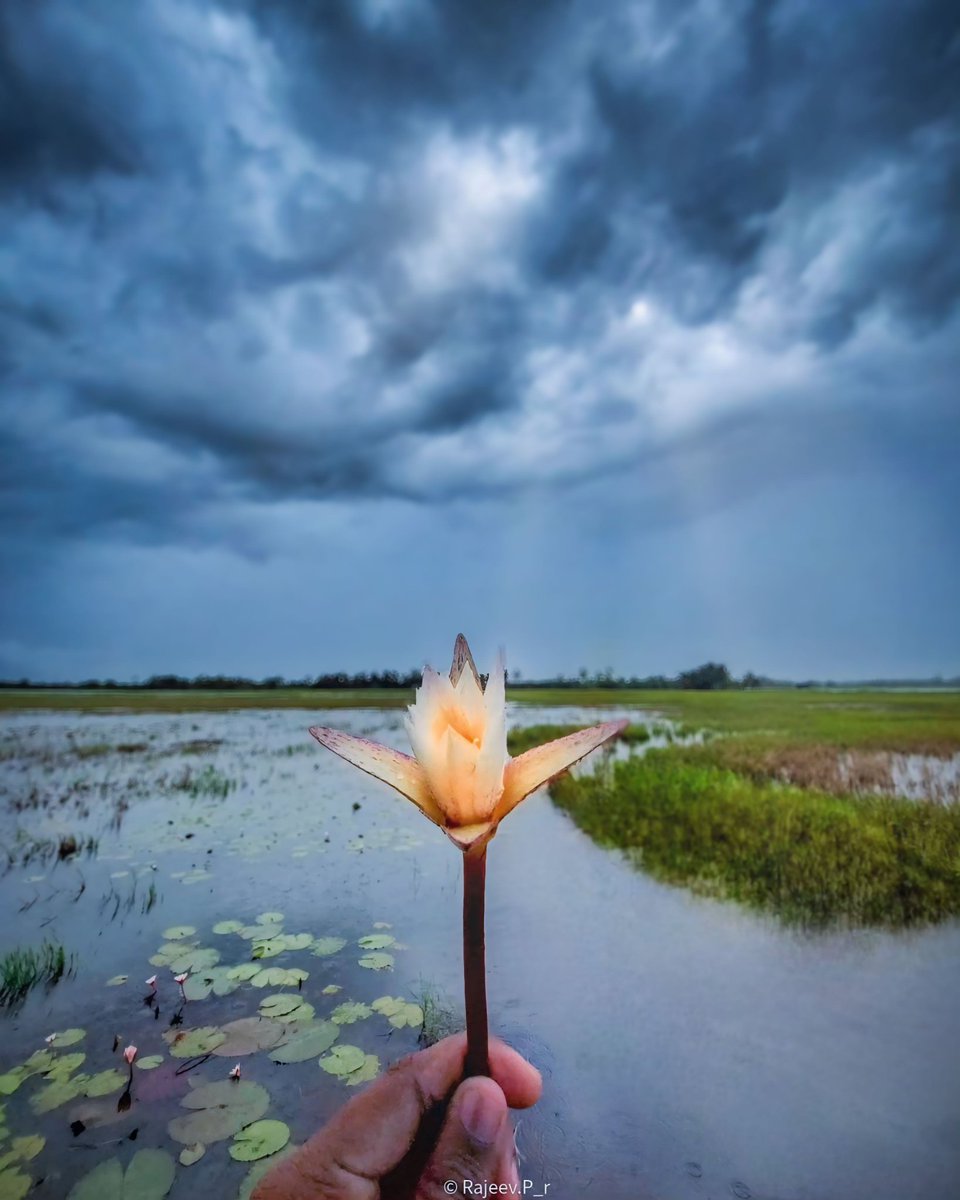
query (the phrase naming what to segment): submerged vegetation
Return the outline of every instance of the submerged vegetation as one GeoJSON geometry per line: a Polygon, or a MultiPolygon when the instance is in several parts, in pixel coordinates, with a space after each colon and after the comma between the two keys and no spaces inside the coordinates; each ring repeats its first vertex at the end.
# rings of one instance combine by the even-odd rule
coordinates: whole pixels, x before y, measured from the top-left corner
{"type": "Polygon", "coordinates": [[[900,926],[935,921],[960,912],[960,806],[921,802],[888,795],[835,795],[738,772],[716,760],[713,744],[709,749],[691,748],[655,750],[581,778],[561,777],[550,788],[554,801],[599,843],[623,849],[654,877],[773,911],[786,921],[814,925],[838,923],[900,926]]]}
{"type": "Polygon", "coordinates": [[[0,1007],[13,1006],[21,1002],[33,988],[39,986],[52,987],[74,968],[62,945],[44,942],[38,950],[32,947],[12,949],[0,957],[0,1007]]]}

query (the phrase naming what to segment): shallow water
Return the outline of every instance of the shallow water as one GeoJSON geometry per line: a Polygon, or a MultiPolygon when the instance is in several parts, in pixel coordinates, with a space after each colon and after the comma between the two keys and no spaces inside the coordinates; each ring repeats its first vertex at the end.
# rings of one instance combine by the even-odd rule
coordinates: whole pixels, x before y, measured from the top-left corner
{"type": "MultiPolygon", "coordinates": [[[[545,1094],[537,1109],[519,1118],[523,1173],[557,1197],[664,1198],[748,1196],[794,1200],[849,1200],[951,1195],[960,1164],[960,922],[911,933],[798,934],[765,917],[653,882],[613,853],[598,848],[540,793],[512,813],[489,850],[488,961],[492,1028],[522,1049],[545,1074],[545,1094]]],[[[230,964],[249,958],[249,942],[210,933],[214,922],[282,911],[285,931],[347,938],[345,949],[327,958],[290,950],[269,963],[310,970],[302,991],[322,1017],[344,1000],[419,996],[423,984],[459,1005],[459,855],[438,831],[388,789],[324,752],[304,734],[317,713],[251,711],[201,714],[21,714],[5,718],[0,767],[0,843],[16,834],[98,836],[98,853],[55,864],[35,858],[0,878],[0,950],[52,938],[76,954],[76,974],[0,1017],[0,1073],[23,1061],[52,1029],[86,1028],[84,1072],[111,1067],[114,1033],[139,1044],[141,1054],[160,1053],[176,994],[163,967],[160,1021],[141,1000],[166,927],[187,923],[230,964]],[[364,970],[356,942],[381,922],[391,925],[393,968],[364,970]],[[170,786],[210,765],[238,784],[226,797],[193,797],[170,786]],[[68,746],[146,745],[147,749],[80,756],[68,746]],[[127,985],[106,987],[108,978],[129,974],[127,985]]],[[[180,1151],[165,1129],[188,1085],[170,1058],[156,1071],[135,1074],[131,1112],[101,1127],[80,1100],[36,1117],[28,1105],[42,1080],[30,1079],[3,1101],[12,1136],[42,1132],[48,1145],[22,1169],[41,1183],[36,1195],[56,1197],[104,1157],[154,1145],[180,1151]],[[92,1119],[76,1138],[68,1126],[80,1108],[92,1119]]],[[[353,1091],[309,1061],[281,1067],[262,1052],[243,1059],[243,1074],[269,1089],[272,1108],[300,1142],[353,1091]]],[[[194,1167],[178,1166],[171,1196],[234,1195],[247,1170],[217,1141],[194,1167]]],[[[374,1015],[342,1029],[341,1038],[388,1063],[416,1046],[416,1029],[395,1030],[374,1015]]],[[[264,992],[246,985],[229,995],[188,1004],[185,1025],[217,1024],[255,1012],[264,992]]],[[[404,746],[398,712],[331,711],[329,724],[404,746]]],[[[517,708],[510,714],[517,723],[592,723],[613,711],[517,708]]],[[[232,1062],[215,1056],[190,1075],[223,1079],[232,1062]]],[[[115,1097],[106,1098],[98,1114],[115,1116],[115,1097]]]]}

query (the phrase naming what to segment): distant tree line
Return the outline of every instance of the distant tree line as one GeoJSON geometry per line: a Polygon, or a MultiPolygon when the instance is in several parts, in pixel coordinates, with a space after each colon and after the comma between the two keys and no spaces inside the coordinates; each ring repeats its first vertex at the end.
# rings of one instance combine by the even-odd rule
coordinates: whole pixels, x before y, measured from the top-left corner
{"type": "MultiPolygon", "coordinates": [[[[294,679],[273,676],[258,680],[240,676],[218,675],[203,675],[188,677],[172,674],[155,675],[143,682],[120,682],[110,679],[90,679],[75,683],[34,683],[26,679],[0,682],[2,689],[70,689],[83,690],[236,691],[290,689],[320,690],[349,689],[411,690],[420,684],[420,670],[411,670],[405,673],[388,670],[383,672],[331,673],[294,679]]],[[[573,677],[560,676],[536,680],[522,680],[522,687],[534,689],[586,688],[620,690],[627,689],[675,689],[712,690],[769,686],[773,683],[749,672],[740,680],[734,679],[724,664],[708,663],[672,678],[660,675],[643,677],[614,676],[612,669],[591,673],[584,667],[573,677]]],[[[520,674],[516,673],[511,683],[521,684],[520,674]]]]}
{"type": "MultiPolygon", "coordinates": [[[[537,679],[523,679],[518,671],[507,682],[528,689],[555,689],[661,690],[676,689],[706,691],[754,689],[768,687],[788,688],[906,687],[960,689],[960,677],[919,680],[876,680],[853,682],[815,681],[791,682],[764,677],[748,671],[740,679],[734,678],[724,664],[709,662],[674,676],[615,676],[611,668],[593,673],[582,667],[576,675],[537,679]]],[[[87,679],[81,682],[36,683],[26,679],[0,682],[0,689],[211,691],[246,691],[288,689],[321,690],[350,689],[412,690],[421,683],[421,670],[411,670],[404,673],[388,670],[381,672],[338,672],[292,679],[276,676],[257,680],[241,676],[201,675],[190,678],[174,674],[154,675],[144,682],[118,682],[114,680],[87,679]]]]}

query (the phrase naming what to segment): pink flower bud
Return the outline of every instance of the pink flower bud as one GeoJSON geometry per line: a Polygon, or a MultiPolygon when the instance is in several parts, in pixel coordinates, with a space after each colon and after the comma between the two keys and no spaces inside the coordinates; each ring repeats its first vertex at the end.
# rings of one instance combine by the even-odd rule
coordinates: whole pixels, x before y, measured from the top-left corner
{"type": "Polygon", "coordinates": [[[146,985],[150,987],[151,989],[156,990],[157,986],[157,975],[155,974],[145,980],[146,985]]]}
{"type": "Polygon", "coordinates": [[[229,1072],[229,1078],[235,1080],[239,1080],[241,1076],[241,1066],[238,1062],[229,1072]]]}
{"type": "Polygon", "coordinates": [[[138,1048],[134,1045],[128,1045],[123,1052],[123,1057],[127,1064],[132,1066],[138,1054],[138,1048]]]}

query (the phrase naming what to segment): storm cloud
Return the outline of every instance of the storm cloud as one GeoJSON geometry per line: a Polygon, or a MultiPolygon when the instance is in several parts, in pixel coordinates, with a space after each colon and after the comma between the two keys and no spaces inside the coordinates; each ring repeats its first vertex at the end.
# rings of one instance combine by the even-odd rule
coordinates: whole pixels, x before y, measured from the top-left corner
{"type": "MultiPolygon", "coordinates": [[[[925,0],[813,5],[798,0],[442,3],[438,0],[147,0],[143,4],[42,2],[0,7],[0,401],[2,412],[0,545],[7,569],[2,672],[98,674],[99,624],[66,635],[70,623],[40,591],[68,594],[97,568],[110,587],[186,554],[221,555],[294,584],[297,547],[321,563],[346,529],[358,530],[338,596],[376,585],[395,541],[443,544],[452,521],[481,530],[484,553],[518,577],[523,553],[501,529],[523,513],[544,551],[565,531],[580,530],[570,551],[633,581],[647,548],[669,534],[680,557],[699,554],[696,530],[786,488],[808,489],[795,514],[798,546],[831,516],[821,503],[834,481],[864,480],[862,525],[849,553],[889,535],[900,486],[912,488],[914,524],[901,535],[909,547],[957,503],[960,253],[960,30],[955,5],[925,0]]],[[[849,669],[948,668],[960,648],[944,610],[909,650],[848,655],[849,669]]],[[[201,635],[176,663],[144,653],[147,625],[112,660],[112,671],[242,669],[246,635],[203,662],[201,635]]],[[[960,579],[957,535],[948,528],[913,576],[928,607],[960,579]]],[[[382,663],[351,647],[342,666],[415,662],[416,620],[400,613],[396,633],[377,642],[382,663]]],[[[700,621],[671,642],[671,670],[703,651],[732,657],[749,652],[719,629],[711,646],[700,621]]],[[[826,623],[820,656],[789,656],[750,644],[757,668],[828,670],[841,634],[826,623]]],[[[561,640],[604,616],[584,599],[557,615],[557,639],[530,656],[546,671],[561,640]]],[[[415,577],[456,625],[467,602],[433,571],[415,577]]],[[[504,600],[489,636],[530,635],[504,600]]],[[[612,648],[583,636],[570,655],[626,654],[627,627],[612,648]]],[[[902,629],[903,601],[876,599],[882,629],[902,629]]],[[[198,586],[193,602],[209,621],[221,597],[198,586]]],[[[345,619],[336,644],[357,646],[362,636],[345,619]]],[[[770,564],[756,561],[745,569],[762,591],[770,564]]],[[[275,670],[288,670],[296,652],[277,643],[275,670]]],[[[730,607],[751,605],[747,581],[730,607]]]]}

